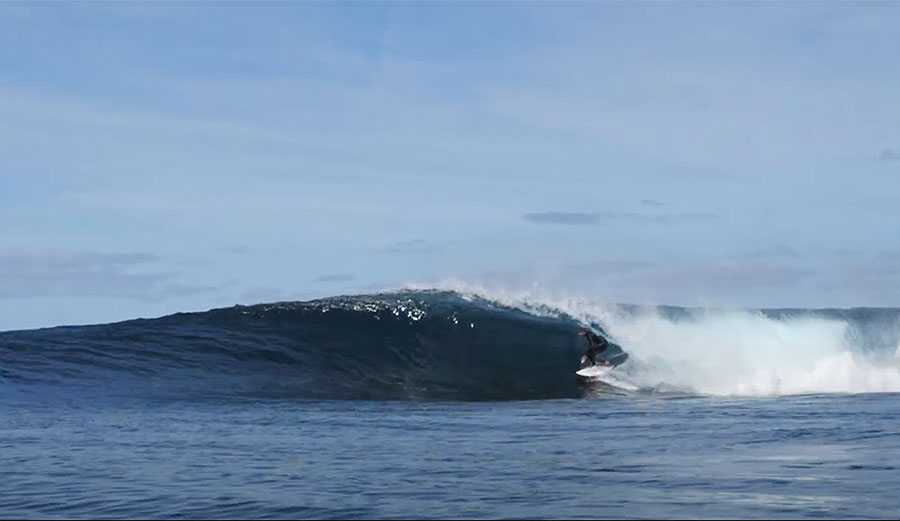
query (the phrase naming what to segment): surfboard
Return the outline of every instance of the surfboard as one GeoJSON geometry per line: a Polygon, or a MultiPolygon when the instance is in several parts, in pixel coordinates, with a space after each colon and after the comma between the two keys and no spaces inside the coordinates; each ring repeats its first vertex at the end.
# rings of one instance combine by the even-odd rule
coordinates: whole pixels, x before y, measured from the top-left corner
{"type": "Polygon", "coordinates": [[[575,374],[585,377],[597,377],[605,375],[609,373],[613,368],[610,366],[589,366],[579,370],[575,374]]]}
{"type": "Polygon", "coordinates": [[[640,390],[638,386],[619,377],[612,372],[613,366],[590,366],[575,372],[576,374],[585,378],[591,383],[600,382],[608,386],[624,391],[636,392],[640,390]]]}

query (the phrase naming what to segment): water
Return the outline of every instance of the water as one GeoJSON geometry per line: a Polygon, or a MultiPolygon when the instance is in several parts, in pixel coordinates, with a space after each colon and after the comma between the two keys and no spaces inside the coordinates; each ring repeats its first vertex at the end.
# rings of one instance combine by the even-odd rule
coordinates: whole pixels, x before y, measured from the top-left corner
{"type": "Polygon", "coordinates": [[[268,400],[237,403],[163,403],[147,401],[36,404],[28,400],[3,404],[0,413],[6,420],[0,430],[0,512],[4,518],[239,518],[394,518],[895,518],[899,491],[900,415],[894,394],[725,399],[600,396],[593,399],[474,403],[268,400]]]}
{"type": "Polygon", "coordinates": [[[580,302],[528,302],[444,292],[411,292],[234,308],[113,324],[0,333],[0,518],[896,518],[900,485],[900,361],[900,311],[895,309],[730,311],[604,306],[580,302]],[[614,341],[607,355],[619,364],[605,381],[584,381],[573,374],[586,343],[574,334],[579,324],[588,324],[614,341]]]}

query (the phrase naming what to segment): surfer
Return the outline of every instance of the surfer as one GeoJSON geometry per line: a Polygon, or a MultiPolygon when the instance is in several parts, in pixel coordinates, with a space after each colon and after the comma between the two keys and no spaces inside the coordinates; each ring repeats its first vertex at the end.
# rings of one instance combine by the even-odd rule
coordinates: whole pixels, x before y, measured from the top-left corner
{"type": "MultiPolygon", "coordinates": [[[[582,327],[578,331],[578,335],[586,337],[589,343],[589,346],[585,353],[581,358],[581,363],[583,364],[587,361],[591,362],[592,366],[596,366],[597,362],[596,358],[598,354],[606,350],[608,346],[608,341],[604,338],[582,327]]],[[[603,360],[600,365],[608,366],[613,365],[607,360],[603,360]]]]}

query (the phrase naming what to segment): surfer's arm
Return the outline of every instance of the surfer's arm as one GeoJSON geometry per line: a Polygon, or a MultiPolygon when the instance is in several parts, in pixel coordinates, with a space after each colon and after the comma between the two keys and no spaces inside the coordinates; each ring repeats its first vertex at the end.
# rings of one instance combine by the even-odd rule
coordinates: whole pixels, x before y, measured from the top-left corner
{"type": "Polygon", "coordinates": [[[598,352],[602,352],[607,348],[608,344],[605,338],[591,333],[590,341],[591,345],[598,348],[598,352]]]}

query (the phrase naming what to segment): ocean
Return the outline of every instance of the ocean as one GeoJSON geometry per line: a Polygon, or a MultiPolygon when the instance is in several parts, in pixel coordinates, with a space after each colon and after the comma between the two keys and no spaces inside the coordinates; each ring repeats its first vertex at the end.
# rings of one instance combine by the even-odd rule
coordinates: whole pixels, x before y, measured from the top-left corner
{"type": "Polygon", "coordinates": [[[235,307],[120,323],[0,332],[0,518],[678,518],[897,518],[900,484],[900,309],[752,310],[632,306],[432,290],[409,291],[235,307]],[[575,331],[585,324],[612,340],[606,356],[618,365],[604,380],[587,380],[574,374],[587,343],[575,331]]]}

